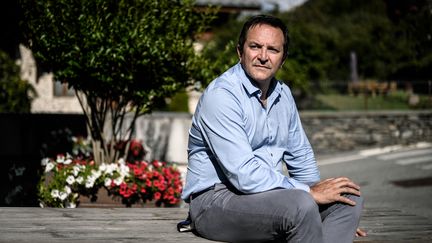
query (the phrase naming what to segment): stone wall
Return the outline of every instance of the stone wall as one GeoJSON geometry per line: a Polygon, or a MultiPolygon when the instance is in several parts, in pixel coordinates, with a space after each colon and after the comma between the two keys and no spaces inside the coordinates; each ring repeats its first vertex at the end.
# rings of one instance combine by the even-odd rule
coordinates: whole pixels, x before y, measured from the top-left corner
{"type": "MultiPolygon", "coordinates": [[[[0,114],[0,127],[2,136],[0,140],[0,206],[37,206],[36,186],[39,179],[41,152],[43,148],[62,147],[55,138],[68,129],[72,135],[86,134],[85,120],[83,115],[49,114],[0,114]]],[[[303,125],[316,154],[327,154],[400,144],[412,144],[420,142],[432,142],[432,110],[426,111],[356,112],[300,112],[303,125]]],[[[183,179],[187,165],[187,148],[188,132],[191,122],[191,115],[187,113],[154,113],[139,118],[136,124],[136,138],[144,143],[149,156],[148,160],[155,159],[178,163],[183,179]]],[[[63,151],[61,148],[54,151],[63,151]]]]}
{"type": "MultiPolygon", "coordinates": [[[[327,154],[394,145],[405,145],[420,142],[432,142],[432,110],[425,111],[387,111],[365,112],[314,112],[306,111],[300,113],[304,128],[316,154],[327,154]]],[[[153,158],[187,164],[187,137],[191,122],[191,115],[184,113],[155,113],[150,115],[139,118],[136,125],[136,137],[145,143],[153,158]]]]}
{"type": "Polygon", "coordinates": [[[302,112],[301,117],[304,128],[313,147],[316,154],[326,154],[356,150],[374,147],[381,147],[400,144],[402,145],[411,144],[419,142],[432,142],[432,110],[424,111],[385,111],[363,112],[302,112]]]}

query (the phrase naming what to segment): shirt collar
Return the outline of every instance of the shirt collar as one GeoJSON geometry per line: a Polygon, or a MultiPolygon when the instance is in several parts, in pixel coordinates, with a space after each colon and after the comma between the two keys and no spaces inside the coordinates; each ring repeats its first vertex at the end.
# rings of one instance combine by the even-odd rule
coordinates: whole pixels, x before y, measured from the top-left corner
{"type": "MultiPolygon", "coordinates": [[[[259,94],[260,90],[248,77],[245,72],[241,65],[240,61],[236,66],[236,72],[243,86],[250,96],[254,95],[259,94]]],[[[275,79],[274,82],[274,87],[270,87],[270,91],[271,91],[270,97],[274,95],[278,95],[282,90],[282,86],[279,81],[275,79]]]]}

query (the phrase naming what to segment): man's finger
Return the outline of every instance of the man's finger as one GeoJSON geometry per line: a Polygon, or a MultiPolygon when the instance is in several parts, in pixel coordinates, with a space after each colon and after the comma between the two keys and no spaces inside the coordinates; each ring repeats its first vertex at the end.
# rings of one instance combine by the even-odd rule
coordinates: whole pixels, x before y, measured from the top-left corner
{"type": "Polygon", "coordinates": [[[339,181],[333,185],[337,186],[335,187],[348,187],[353,188],[357,190],[360,190],[360,186],[349,180],[341,180],[343,181],[339,181]]]}
{"type": "Polygon", "coordinates": [[[360,194],[362,193],[358,190],[352,188],[344,187],[345,188],[340,188],[338,191],[339,194],[352,194],[358,196],[362,195],[360,194]]]}
{"type": "Polygon", "coordinates": [[[356,202],[344,196],[339,196],[336,201],[337,201],[348,204],[348,205],[355,206],[356,204],[356,202]]]}
{"type": "Polygon", "coordinates": [[[356,232],[356,236],[359,237],[363,237],[367,236],[367,233],[361,229],[359,228],[357,228],[356,232]]]}

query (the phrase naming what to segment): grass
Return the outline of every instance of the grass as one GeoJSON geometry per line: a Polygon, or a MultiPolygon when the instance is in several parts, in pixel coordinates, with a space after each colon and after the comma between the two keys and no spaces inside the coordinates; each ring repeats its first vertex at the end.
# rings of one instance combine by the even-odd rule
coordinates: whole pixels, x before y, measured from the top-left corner
{"type": "Polygon", "coordinates": [[[410,97],[406,94],[401,92],[390,95],[384,96],[374,96],[376,97],[360,95],[355,96],[336,94],[320,94],[315,96],[315,102],[313,102],[312,109],[325,110],[396,110],[424,109],[432,109],[432,102],[428,96],[420,96],[420,100],[418,104],[414,106],[410,106],[408,101],[410,97]]]}

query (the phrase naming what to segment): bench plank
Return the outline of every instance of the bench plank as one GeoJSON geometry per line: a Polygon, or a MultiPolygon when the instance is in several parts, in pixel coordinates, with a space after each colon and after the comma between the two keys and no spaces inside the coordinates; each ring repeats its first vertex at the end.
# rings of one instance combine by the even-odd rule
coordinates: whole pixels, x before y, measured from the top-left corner
{"type": "MultiPolygon", "coordinates": [[[[191,233],[177,233],[176,224],[187,216],[187,208],[86,208],[68,209],[46,208],[10,208],[2,207],[0,211],[0,242],[133,242],[210,242],[191,233]]],[[[368,237],[356,238],[355,243],[366,242],[432,242],[432,222],[424,217],[405,213],[399,210],[382,208],[368,208],[364,210],[360,226],[368,232],[368,237]]]]}

